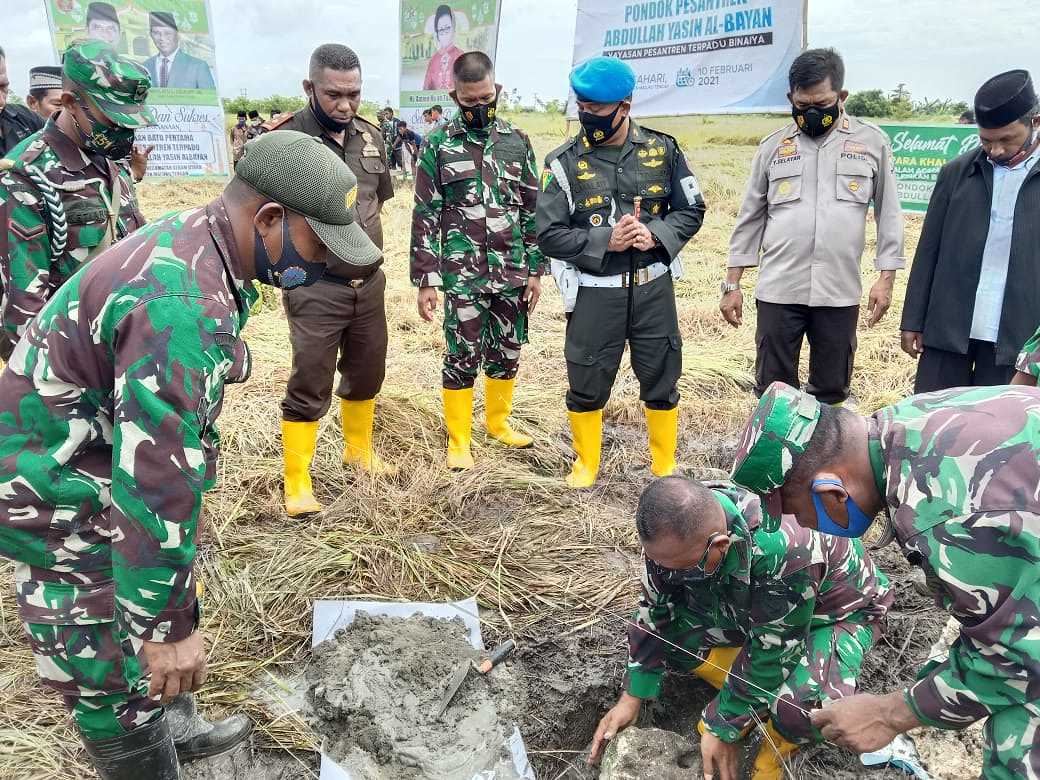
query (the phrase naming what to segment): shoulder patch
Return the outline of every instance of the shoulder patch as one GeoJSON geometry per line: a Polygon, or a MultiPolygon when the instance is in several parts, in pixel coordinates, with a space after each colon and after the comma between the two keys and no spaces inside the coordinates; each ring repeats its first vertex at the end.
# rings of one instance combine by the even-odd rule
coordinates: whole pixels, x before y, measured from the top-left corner
{"type": "Polygon", "coordinates": [[[373,129],[381,132],[379,127],[364,117],[359,115],[355,115],[355,121],[364,124],[373,129]]]}
{"type": "Polygon", "coordinates": [[[261,125],[268,131],[269,131],[278,129],[290,121],[295,117],[297,112],[291,112],[293,113],[284,114],[276,119],[269,120],[261,125]]]}
{"type": "Polygon", "coordinates": [[[575,144],[577,139],[576,137],[572,137],[545,156],[545,165],[547,166],[554,160],[558,158],[575,144]]]}

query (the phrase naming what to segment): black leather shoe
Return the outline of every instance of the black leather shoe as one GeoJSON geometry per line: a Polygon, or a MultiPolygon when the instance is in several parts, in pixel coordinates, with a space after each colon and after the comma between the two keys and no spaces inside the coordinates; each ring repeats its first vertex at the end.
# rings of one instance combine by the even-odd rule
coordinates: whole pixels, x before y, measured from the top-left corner
{"type": "Polygon", "coordinates": [[[250,735],[252,728],[252,722],[244,715],[235,715],[227,719],[214,723],[209,722],[198,713],[194,696],[190,693],[177,695],[165,709],[178,758],[184,763],[198,759],[217,755],[229,751],[244,742],[250,735]]]}
{"type": "Polygon", "coordinates": [[[140,780],[146,778],[157,780],[177,780],[180,776],[178,759],[166,717],[162,715],[152,722],[136,728],[124,735],[100,740],[91,740],[81,736],[92,763],[102,780],[140,780]]]}

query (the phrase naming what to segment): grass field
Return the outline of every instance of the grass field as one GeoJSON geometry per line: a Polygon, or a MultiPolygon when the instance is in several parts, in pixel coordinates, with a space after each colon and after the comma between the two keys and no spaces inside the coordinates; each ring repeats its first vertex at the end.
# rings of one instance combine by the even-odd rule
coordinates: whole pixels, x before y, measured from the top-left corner
{"type": "MultiPolygon", "coordinates": [[[[340,466],[339,424],[334,410],[324,422],[313,472],[317,493],[328,509],[317,518],[290,522],[281,509],[280,400],[290,365],[286,323],[280,308],[271,304],[251,320],[245,333],[255,360],[250,382],[229,389],[220,426],[223,441],[220,485],[207,497],[198,566],[206,585],[203,627],[209,643],[211,674],[200,699],[214,709],[245,707],[257,721],[259,745],[298,751],[286,761],[286,777],[312,776],[314,738],[297,718],[274,715],[253,692],[308,657],[311,600],[323,597],[441,600],[477,595],[488,633],[529,638],[589,628],[601,620],[616,631],[616,615],[635,603],[638,544],[631,517],[637,495],[650,476],[638,386],[625,364],[607,409],[603,469],[595,490],[569,492],[561,482],[572,458],[564,406],[563,311],[552,282],[547,284],[522,361],[514,416],[519,427],[537,437],[534,449],[511,453],[483,441],[480,384],[475,429],[476,469],[453,475],[443,467],[444,439],[439,397],[441,330],[420,320],[407,274],[411,192],[401,185],[384,212],[390,350],[386,384],[379,400],[376,435],[381,453],[403,466],[398,479],[375,481],[340,466]]],[[[717,285],[724,272],[728,243],[755,143],[785,121],[779,117],[711,117],[646,121],[679,137],[703,186],[708,206],[706,224],[683,253],[688,277],[676,285],[683,346],[680,462],[691,473],[727,466],[733,440],[751,406],[754,318],[750,292],[754,277],[746,278],[745,324],[738,331],[724,324],[717,309],[717,285]]],[[[39,687],[10,591],[5,585],[0,603],[0,778],[80,777],[88,768],[57,697],[39,687]]],[[[908,394],[913,364],[899,349],[897,329],[906,274],[900,273],[893,307],[879,327],[861,330],[853,388],[863,410],[871,410],[908,394]]],[[[933,639],[935,616],[901,586],[894,634],[878,648],[871,685],[881,688],[909,678],[933,639]]],[[[139,191],[147,216],[204,203],[220,191],[215,181],[146,182],[139,191]]],[[[795,777],[856,776],[853,758],[833,747],[821,747],[796,760],[795,777]]],[[[531,133],[540,157],[564,139],[563,119],[523,114],[517,122],[531,133]]],[[[873,221],[863,262],[865,287],[873,281],[873,221]]],[[[565,757],[551,764],[550,746],[539,764],[550,779],[566,768],[565,757]]],[[[912,257],[921,220],[906,218],[906,252],[912,257]]],[[[3,581],[10,582],[10,566],[0,565],[3,581]]],[[[622,662],[619,633],[615,667],[622,662]]]]}

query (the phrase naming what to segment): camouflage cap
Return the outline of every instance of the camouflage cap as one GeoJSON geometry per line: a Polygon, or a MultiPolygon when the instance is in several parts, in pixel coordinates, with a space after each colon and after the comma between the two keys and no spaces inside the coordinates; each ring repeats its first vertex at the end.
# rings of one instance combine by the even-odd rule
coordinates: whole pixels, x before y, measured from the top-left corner
{"type": "Polygon", "coordinates": [[[767,388],[746,426],[741,437],[731,475],[734,482],[762,496],[763,526],[769,531],[779,526],[780,512],[777,492],[791,468],[795,457],[806,450],[820,416],[820,403],[813,396],[780,382],[775,382],[767,388]]]}
{"type": "Polygon", "coordinates": [[[97,41],[89,41],[74,44],[65,52],[63,60],[63,76],[82,88],[93,100],[108,119],[121,127],[136,128],[155,124],[155,115],[145,103],[151,84],[147,71],[140,65],[129,59],[121,56],[108,44],[97,41]]]}
{"type": "Polygon", "coordinates": [[[255,190],[287,208],[303,215],[317,236],[336,257],[352,265],[371,265],[383,255],[357,222],[354,208],[358,193],[357,179],[349,167],[318,138],[295,131],[278,130],[263,134],[245,145],[242,157],[235,166],[235,174],[255,190]]]}

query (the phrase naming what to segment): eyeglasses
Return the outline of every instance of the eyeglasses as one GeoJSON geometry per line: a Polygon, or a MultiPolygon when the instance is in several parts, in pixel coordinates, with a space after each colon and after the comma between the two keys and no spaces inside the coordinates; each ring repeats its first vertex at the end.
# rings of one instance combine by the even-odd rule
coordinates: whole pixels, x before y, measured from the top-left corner
{"type": "Polygon", "coordinates": [[[728,533],[720,532],[715,532],[709,538],[700,560],[694,567],[685,569],[673,569],[662,566],[652,559],[647,558],[647,565],[652,575],[661,582],[671,585],[677,585],[689,582],[702,582],[712,577],[718,569],[718,565],[710,572],[706,571],[705,567],[711,548],[715,541],[719,539],[728,538],[728,533]]]}
{"type": "Polygon", "coordinates": [[[437,35],[447,34],[452,32],[454,28],[450,26],[437,27],[436,30],[437,35]]]}

